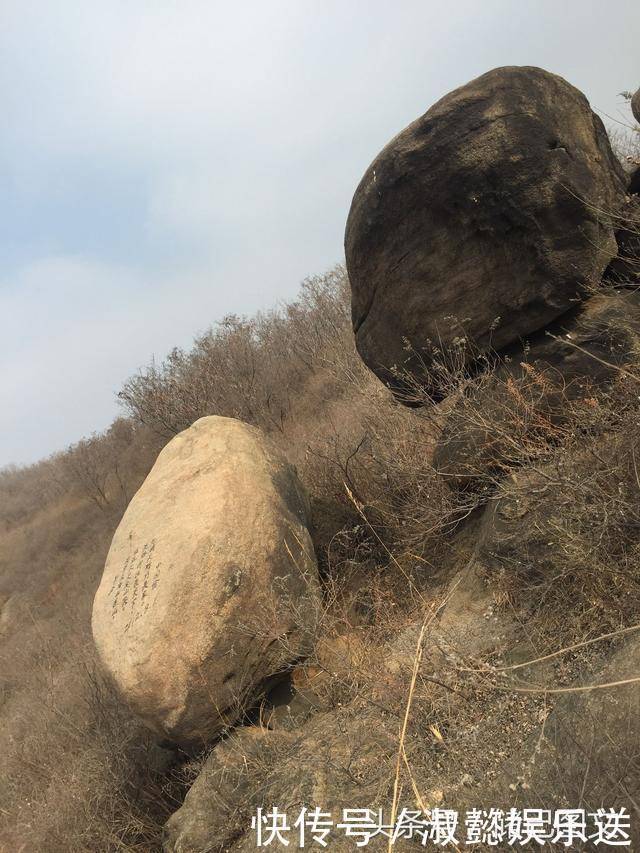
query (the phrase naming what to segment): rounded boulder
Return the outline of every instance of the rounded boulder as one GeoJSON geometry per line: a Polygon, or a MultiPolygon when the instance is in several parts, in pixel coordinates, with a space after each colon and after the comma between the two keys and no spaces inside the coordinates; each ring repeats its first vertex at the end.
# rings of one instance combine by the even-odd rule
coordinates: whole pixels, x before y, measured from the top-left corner
{"type": "Polygon", "coordinates": [[[632,113],[636,121],[640,124],[640,89],[638,89],[632,97],[631,101],[631,105],[632,113]]]}
{"type": "Polygon", "coordinates": [[[483,352],[504,347],[548,324],[570,309],[597,283],[617,250],[613,218],[625,199],[625,177],[612,151],[604,126],[582,94],[562,78],[535,67],[496,68],[442,98],[387,145],[368,168],[355,193],[346,225],[345,252],[352,293],[352,318],[358,351],[366,364],[383,380],[393,383],[404,370],[411,372],[416,364],[427,368],[449,350],[468,363],[483,352]]]}
{"type": "Polygon", "coordinates": [[[160,736],[185,745],[204,743],[238,720],[277,678],[312,647],[320,599],[317,566],[307,526],[308,502],[294,468],[258,429],[227,417],[204,417],[169,442],[131,502],[113,538],[93,607],[92,630],[100,659],[127,703],[160,736]]]}

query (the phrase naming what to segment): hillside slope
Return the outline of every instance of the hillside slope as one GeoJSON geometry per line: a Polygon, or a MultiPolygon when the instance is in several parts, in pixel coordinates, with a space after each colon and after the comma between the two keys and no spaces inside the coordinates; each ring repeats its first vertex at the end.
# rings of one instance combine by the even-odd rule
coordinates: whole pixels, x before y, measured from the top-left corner
{"type": "MultiPolygon", "coordinates": [[[[349,279],[343,266],[304,282],[298,300],[264,316],[226,318],[193,344],[130,379],[119,394],[125,412],[104,435],[92,437],[35,466],[0,472],[0,850],[45,853],[163,850],[173,853],[255,849],[251,821],[259,809],[281,808],[293,822],[303,807],[322,809],[334,823],[344,808],[383,809],[389,823],[414,810],[424,821],[412,838],[397,839],[399,850],[420,844],[436,808],[456,810],[462,815],[458,839],[464,838],[466,812],[480,820],[478,841],[494,849],[511,849],[506,833],[489,841],[490,809],[584,809],[593,830],[600,807],[630,814],[632,847],[640,842],[639,664],[640,590],[640,299],[637,292],[639,209],[628,185],[622,194],[626,215],[606,213],[606,252],[596,251],[598,278],[522,338],[519,328],[499,352],[452,334],[447,347],[403,347],[407,360],[381,369],[395,395],[365,367],[354,346],[349,279]],[[309,527],[322,587],[313,650],[288,666],[219,738],[198,748],[157,738],[129,711],[97,661],[90,630],[91,609],[110,544],[127,506],[167,443],[199,418],[219,414],[260,428],[294,467],[310,499],[309,527]]],[[[333,825],[329,839],[336,849],[353,849],[354,840],[333,825]]],[[[389,847],[384,831],[369,839],[373,849],[389,847]]],[[[462,263],[472,293],[479,293],[471,271],[462,263]]],[[[288,827],[288,840],[297,846],[299,829],[288,827]]],[[[409,312],[425,309],[421,299],[406,304],[409,312]]],[[[548,844],[562,844],[551,826],[548,844]]]]}

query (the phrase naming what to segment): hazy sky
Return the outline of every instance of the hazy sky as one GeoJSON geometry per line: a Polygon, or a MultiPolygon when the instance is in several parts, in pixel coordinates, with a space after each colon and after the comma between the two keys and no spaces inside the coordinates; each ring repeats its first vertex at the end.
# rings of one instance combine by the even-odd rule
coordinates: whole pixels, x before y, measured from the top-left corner
{"type": "Polygon", "coordinates": [[[0,0],[0,89],[2,93],[0,247],[0,464],[30,462],[108,425],[118,410],[115,394],[128,376],[175,345],[187,346],[194,335],[228,312],[249,313],[294,295],[301,280],[342,260],[343,229],[353,190],[371,159],[390,138],[446,92],[493,67],[506,64],[536,64],[560,74],[585,92],[595,109],[616,118],[631,117],[618,92],[640,86],[640,2],[636,0],[479,0],[475,2],[319,0],[205,1],[169,0],[0,0]]]}

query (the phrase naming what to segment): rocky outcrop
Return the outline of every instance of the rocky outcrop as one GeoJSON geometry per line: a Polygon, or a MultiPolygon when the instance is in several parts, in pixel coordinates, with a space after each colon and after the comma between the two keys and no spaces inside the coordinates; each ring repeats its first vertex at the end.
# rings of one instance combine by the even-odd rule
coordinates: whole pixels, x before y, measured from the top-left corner
{"type": "MultiPolygon", "coordinates": [[[[607,552],[611,509],[628,546],[637,547],[639,525],[620,508],[636,503],[638,480],[634,446],[626,435],[611,437],[611,421],[574,417],[573,406],[597,409],[640,352],[640,295],[598,285],[631,275],[609,213],[622,209],[625,183],[601,123],[582,95],[562,79],[535,68],[496,69],[444,98],[388,145],[371,166],[356,193],[347,225],[346,241],[357,346],[366,363],[387,382],[399,382],[395,368],[431,367],[454,352],[470,370],[438,413],[447,418],[434,459],[435,470],[459,490],[485,488],[484,495],[462,495],[470,509],[451,533],[451,555],[429,588],[430,616],[417,607],[407,622],[389,620],[389,636],[349,624],[318,638],[307,660],[318,602],[317,573],[307,532],[305,500],[294,473],[256,430],[226,419],[204,419],[168,446],[125,517],[114,539],[94,613],[94,631],[102,658],[128,701],[156,731],[188,745],[227,730],[206,759],[183,804],[165,824],[165,853],[255,849],[251,820],[258,807],[288,806],[291,821],[303,806],[320,808],[336,821],[344,808],[389,806],[398,759],[435,787],[424,793],[405,778],[402,784],[427,811],[436,803],[475,806],[476,790],[496,792],[496,802],[525,802],[535,761],[527,754],[535,737],[536,760],[557,753],[544,736],[548,713],[545,684],[591,671],[592,659],[576,657],[581,669],[539,658],[534,637],[522,625],[545,597],[566,596],[572,582],[597,574],[607,552]],[[533,658],[541,687],[526,703],[507,694],[520,688],[507,674],[530,666],[533,658]],[[398,726],[410,709],[416,727],[409,741],[411,756],[398,752],[398,726]],[[229,727],[259,696],[258,726],[229,727]],[[449,711],[451,696],[465,705],[456,719],[449,711]],[[506,765],[505,734],[518,744],[506,765]],[[419,700],[406,691],[419,681],[419,700]],[[288,668],[287,680],[271,681],[288,668]]],[[[326,841],[339,850],[353,847],[334,827],[326,841]]],[[[547,727],[568,754],[557,712],[547,727]]],[[[380,836],[370,846],[387,849],[380,836]]]]}
{"type": "Polygon", "coordinates": [[[411,368],[417,361],[427,366],[464,339],[463,357],[467,362],[488,349],[501,349],[538,330],[572,309],[591,287],[599,284],[604,270],[618,252],[610,213],[617,211],[624,199],[625,181],[600,119],[592,112],[585,97],[562,78],[532,67],[497,68],[444,97],[390,142],[369,167],[355,193],[346,226],[345,251],[352,292],[352,317],[358,350],[366,364],[384,380],[394,381],[394,369],[411,368]]]}
{"type": "MultiPolygon", "coordinates": [[[[640,777],[634,760],[638,753],[637,745],[640,738],[640,683],[636,680],[640,671],[640,643],[636,634],[623,639],[607,656],[599,669],[580,678],[578,683],[599,685],[624,682],[615,688],[582,691],[561,697],[546,723],[541,749],[536,749],[532,788],[539,791],[541,783],[551,790],[562,788],[568,800],[576,801],[582,796],[592,802],[607,803],[616,798],[630,811],[629,803],[636,802],[640,792],[640,777]],[[610,785],[615,780],[615,794],[610,785]]],[[[636,849],[640,841],[640,827],[632,817],[630,831],[631,843],[627,849],[636,849]]]]}
{"type": "Polygon", "coordinates": [[[634,363],[640,350],[640,295],[632,291],[609,291],[597,295],[548,329],[532,337],[529,342],[509,351],[499,364],[481,380],[476,380],[468,392],[461,396],[449,415],[434,454],[434,468],[456,488],[493,483],[500,473],[526,458],[528,441],[534,436],[539,440],[545,430],[552,440],[559,435],[561,426],[572,418],[571,402],[579,406],[581,399],[591,403],[594,395],[609,387],[620,374],[618,369],[634,363]]]}
{"type": "Polygon", "coordinates": [[[210,754],[186,796],[184,803],[171,817],[166,825],[164,835],[164,850],[168,853],[204,853],[204,851],[228,849],[228,846],[250,830],[252,805],[254,798],[252,766],[257,760],[265,746],[277,739],[281,742],[292,738],[287,733],[280,733],[275,737],[268,729],[250,726],[241,729],[218,745],[210,754]]]}
{"type": "MultiPolygon", "coordinates": [[[[393,775],[398,721],[381,719],[365,707],[320,714],[298,732],[260,730],[254,727],[240,731],[212,751],[180,809],[166,823],[164,853],[206,853],[211,850],[256,850],[256,834],[251,828],[251,819],[258,805],[277,805],[282,811],[288,804],[291,824],[304,805],[330,813],[337,825],[345,807],[388,806],[386,797],[393,775]]],[[[354,841],[333,827],[326,840],[331,850],[352,850],[354,841]]],[[[298,829],[286,833],[290,848],[298,845],[298,829]]],[[[370,846],[374,849],[386,849],[388,839],[376,838],[370,846]]],[[[396,846],[400,849],[414,849],[400,840],[396,846]]],[[[305,846],[312,846],[312,838],[308,837],[305,846]]],[[[285,849],[276,842],[276,849],[285,849]]]]}
{"type": "Polygon", "coordinates": [[[306,651],[313,638],[319,595],[316,561],[307,528],[307,502],[295,471],[259,430],[230,418],[206,417],[178,435],[163,449],[149,475],[131,502],[115,534],[94,603],[92,624],[95,643],[105,668],[132,709],[161,736],[185,744],[202,743],[236,721],[267,685],[306,651]]]}
{"type": "Polygon", "coordinates": [[[627,192],[631,195],[636,195],[640,194],[640,166],[638,166],[632,170],[628,178],[627,192]]]}
{"type": "MultiPolygon", "coordinates": [[[[474,561],[479,574],[498,588],[504,579],[508,587],[524,598],[544,589],[547,596],[546,607],[551,611],[553,606],[549,599],[552,592],[597,578],[603,584],[599,594],[607,598],[603,591],[616,575],[623,572],[617,563],[619,552],[635,553],[640,537],[640,530],[636,510],[640,487],[637,466],[637,438],[632,434],[620,436],[606,430],[592,436],[583,435],[583,447],[548,455],[546,460],[514,471],[501,482],[482,515],[474,561]]],[[[595,593],[592,598],[593,614],[597,613],[595,593]]],[[[600,600],[598,607],[607,615],[606,605],[600,600]]]]}
{"type": "Polygon", "coordinates": [[[640,89],[638,89],[633,96],[631,101],[631,105],[632,113],[637,122],[640,123],[640,89]]]}
{"type": "Polygon", "coordinates": [[[526,469],[511,476],[502,489],[499,498],[490,503],[484,515],[479,537],[476,560],[486,573],[494,577],[505,571],[511,577],[518,577],[528,584],[540,583],[552,577],[560,569],[559,549],[562,543],[557,540],[562,536],[563,513],[562,504],[565,496],[561,487],[562,477],[569,475],[567,471],[526,469]]]}

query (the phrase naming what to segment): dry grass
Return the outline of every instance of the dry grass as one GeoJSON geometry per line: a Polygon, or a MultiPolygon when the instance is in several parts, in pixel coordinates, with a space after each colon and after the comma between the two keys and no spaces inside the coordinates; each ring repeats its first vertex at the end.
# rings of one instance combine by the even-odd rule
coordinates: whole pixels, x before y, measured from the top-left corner
{"type": "MultiPolygon", "coordinates": [[[[481,555],[481,573],[492,621],[519,625],[518,654],[532,659],[640,621],[639,449],[635,440],[640,419],[637,365],[617,372],[613,385],[570,394],[557,376],[531,369],[503,376],[489,358],[473,376],[451,357],[437,363],[435,380],[447,402],[434,404],[414,377],[403,376],[401,384],[418,408],[405,408],[365,371],[353,348],[345,273],[339,268],[306,283],[299,302],[253,320],[231,318],[197,341],[192,352],[178,352],[129,381],[121,394],[128,414],[105,435],[93,437],[36,467],[0,473],[0,603],[11,602],[0,642],[2,751],[0,848],[43,852],[158,849],[161,825],[183,793],[184,776],[201,766],[158,751],[144,731],[125,713],[95,672],[88,629],[91,603],[108,545],[122,512],[165,440],[203,414],[223,414],[242,418],[269,431],[297,466],[313,502],[312,532],[322,574],[324,602],[315,618],[322,641],[293,677],[336,722],[362,712],[402,733],[393,772],[376,789],[385,802],[437,805],[440,789],[477,806],[481,783],[497,792],[505,775],[509,733],[534,753],[537,734],[552,705],[544,687],[569,685],[583,672],[595,672],[614,639],[558,656],[534,673],[512,672],[507,687],[533,683],[543,690],[528,696],[506,689],[501,669],[514,649],[463,650],[453,627],[445,638],[454,651],[443,661],[432,654],[439,626],[424,626],[425,610],[447,595],[450,579],[472,556],[489,507],[530,497],[530,478],[544,480],[545,502],[531,509],[533,521],[514,546],[517,560],[502,540],[481,555]],[[464,429],[480,437],[482,453],[475,457],[464,488],[434,465],[433,456],[453,406],[464,429]]],[[[276,790],[277,754],[254,757],[255,784],[263,793],[276,790]]]]}

